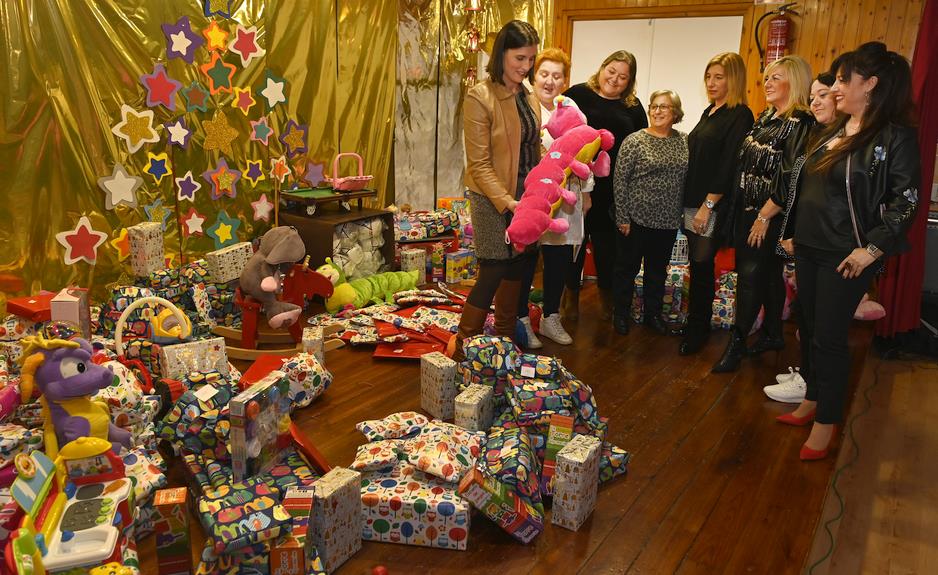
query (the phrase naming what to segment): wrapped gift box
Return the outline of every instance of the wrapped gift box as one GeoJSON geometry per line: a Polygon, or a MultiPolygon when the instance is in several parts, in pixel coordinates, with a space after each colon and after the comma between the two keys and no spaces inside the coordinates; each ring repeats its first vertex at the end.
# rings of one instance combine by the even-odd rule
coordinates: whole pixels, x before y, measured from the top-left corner
{"type": "Polygon", "coordinates": [[[577,435],[557,453],[556,473],[554,479],[554,489],[552,523],[574,531],[578,530],[595,508],[599,478],[599,464],[601,449],[601,443],[597,438],[586,435],[577,435]]]}
{"type": "Polygon", "coordinates": [[[427,252],[423,249],[406,248],[401,250],[401,270],[406,272],[414,270],[418,271],[417,285],[422,285],[426,283],[427,261],[427,252]]]}
{"type": "Polygon", "coordinates": [[[452,252],[445,254],[445,281],[448,283],[457,283],[471,278],[475,276],[476,266],[476,259],[474,251],[469,249],[462,248],[452,252]]]}
{"type": "Polygon", "coordinates": [[[470,384],[475,383],[493,387],[497,406],[504,401],[505,386],[507,385],[509,373],[513,371],[518,362],[519,353],[517,348],[510,338],[495,336],[488,336],[483,335],[470,338],[464,341],[464,347],[466,359],[458,364],[457,371],[463,389],[470,384]]]}
{"type": "Polygon", "coordinates": [[[573,404],[570,389],[561,378],[552,380],[532,378],[521,378],[509,374],[508,398],[518,423],[523,424],[543,418],[546,412],[570,415],[573,404]]]}
{"type": "Polygon", "coordinates": [[[52,292],[43,291],[35,295],[12,298],[8,299],[6,303],[7,312],[32,322],[42,322],[51,320],[51,301],[57,294],[52,292]]]}
{"type": "Polygon", "coordinates": [[[239,278],[243,270],[254,253],[250,242],[240,242],[215,251],[207,253],[205,257],[212,281],[219,283],[225,283],[239,278]]]}
{"type": "MultiPolygon", "coordinates": [[[[280,504],[280,491],[262,482],[257,483],[237,483],[220,487],[200,499],[198,510],[204,533],[211,539],[211,548],[216,554],[227,553],[258,543],[277,538],[285,528],[289,528],[290,516],[280,504]]],[[[184,493],[186,488],[180,488],[184,493]]]]}
{"type": "Polygon", "coordinates": [[[491,427],[494,415],[494,400],[493,395],[494,391],[492,387],[476,384],[471,384],[454,399],[455,410],[455,424],[466,429],[474,431],[486,431],[491,427]]]}
{"type": "Polygon", "coordinates": [[[712,312],[711,327],[722,329],[731,329],[735,324],[735,298],[728,298],[724,299],[715,299],[712,305],[712,312]]]}
{"type": "Polygon", "coordinates": [[[627,472],[627,465],[631,458],[631,454],[623,449],[612,444],[607,441],[603,441],[599,464],[599,476],[600,482],[606,482],[618,476],[627,472]]]}
{"type": "Polygon", "coordinates": [[[450,549],[465,550],[470,526],[470,509],[468,503],[460,497],[454,484],[421,472],[409,464],[401,464],[363,475],[361,483],[361,538],[366,540],[450,549]]]}
{"type": "Polygon", "coordinates": [[[143,222],[127,228],[130,247],[130,258],[134,275],[139,277],[148,278],[150,274],[164,267],[164,252],[162,227],[160,223],[154,222],[143,222]]]}
{"type": "Polygon", "coordinates": [[[159,489],[154,496],[154,507],[156,514],[154,521],[154,529],[156,533],[156,553],[159,575],[188,575],[192,573],[192,563],[189,534],[187,500],[188,494],[186,488],[175,488],[173,489],[159,489]]]}
{"type": "Polygon", "coordinates": [[[51,319],[55,321],[65,321],[70,322],[78,326],[83,338],[90,340],[91,333],[90,309],[87,289],[74,287],[61,289],[51,301],[51,319]]]}
{"type": "Polygon", "coordinates": [[[515,377],[528,378],[535,378],[549,380],[555,380],[559,378],[561,374],[560,368],[561,366],[560,361],[556,358],[548,356],[532,354],[521,354],[518,359],[517,366],[514,372],[515,377]]]}
{"type": "Polygon", "coordinates": [[[543,510],[538,510],[516,494],[511,488],[500,482],[494,477],[475,468],[465,475],[460,483],[459,494],[518,541],[526,545],[543,531],[543,510]]]}
{"type": "Polygon", "coordinates": [[[212,338],[166,346],[160,348],[160,356],[161,376],[169,378],[177,379],[191,372],[216,370],[227,376],[229,372],[228,360],[225,348],[225,341],[223,337],[212,338]]]}
{"type": "Polygon", "coordinates": [[[290,384],[284,372],[275,370],[231,399],[228,405],[230,414],[230,441],[233,477],[236,482],[264,473],[270,469],[278,459],[280,450],[290,443],[289,429],[290,417],[289,391],[290,384]]]}
{"type": "Polygon", "coordinates": [[[456,375],[456,362],[439,351],[421,355],[421,407],[435,418],[442,419],[454,419],[454,402],[458,391],[455,379],[456,375]]]}
{"type": "Polygon", "coordinates": [[[322,327],[305,327],[302,333],[302,347],[304,352],[310,354],[314,355],[320,364],[324,366],[324,337],[322,327]]]}
{"type": "Polygon", "coordinates": [[[290,535],[283,536],[272,545],[270,555],[270,567],[271,573],[281,573],[285,575],[325,575],[326,571],[315,547],[306,545],[308,534],[308,527],[314,499],[315,487],[311,486],[295,486],[287,489],[282,500],[282,504],[291,517],[292,526],[290,535]]]}
{"type": "Polygon", "coordinates": [[[306,546],[315,546],[321,558],[326,571],[332,572],[358,551],[361,547],[362,532],[361,475],[356,471],[336,466],[315,483],[314,500],[313,504],[315,511],[310,518],[306,546]]]}
{"type": "Polygon", "coordinates": [[[494,476],[502,483],[510,487],[534,506],[542,512],[542,507],[539,480],[541,469],[529,436],[524,428],[491,428],[484,449],[484,471],[494,476]]]}
{"type": "Polygon", "coordinates": [[[547,437],[547,441],[540,482],[541,490],[543,495],[553,495],[553,481],[555,473],[557,455],[563,447],[569,443],[573,437],[574,417],[558,415],[551,416],[547,437]]]}
{"type": "Polygon", "coordinates": [[[0,467],[4,467],[11,463],[17,454],[23,453],[27,454],[35,450],[41,450],[43,446],[43,435],[41,429],[31,430],[16,424],[8,423],[0,424],[0,467]]]}
{"type": "Polygon", "coordinates": [[[332,383],[333,376],[313,354],[303,352],[284,360],[280,369],[286,376],[289,383],[289,398],[291,402],[291,409],[305,407],[309,405],[317,398],[325,392],[332,383]]]}

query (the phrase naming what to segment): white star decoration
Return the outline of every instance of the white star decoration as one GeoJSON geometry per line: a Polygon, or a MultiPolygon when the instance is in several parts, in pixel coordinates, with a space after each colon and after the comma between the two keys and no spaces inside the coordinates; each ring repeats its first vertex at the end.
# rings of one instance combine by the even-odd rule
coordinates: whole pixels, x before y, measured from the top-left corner
{"type": "Polygon", "coordinates": [[[115,164],[111,175],[99,178],[97,183],[101,189],[105,191],[106,195],[105,204],[106,209],[112,210],[117,206],[122,204],[132,208],[137,207],[136,191],[143,183],[143,179],[138,176],[131,176],[121,164],[115,164]]]}
{"type": "Polygon", "coordinates": [[[270,222],[270,214],[274,208],[274,204],[269,201],[265,193],[263,193],[258,200],[251,202],[254,214],[253,217],[255,222],[262,220],[266,222],[270,222]]]}
{"type": "Polygon", "coordinates": [[[182,31],[170,35],[171,41],[171,51],[181,54],[186,54],[189,47],[192,43],[184,32],[182,31]]]}
{"type": "Polygon", "coordinates": [[[267,101],[268,108],[273,108],[277,103],[286,103],[286,97],[284,94],[285,82],[276,80],[268,76],[266,79],[266,86],[259,92],[267,101]]]}
{"type": "Polygon", "coordinates": [[[205,220],[205,218],[193,210],[190,213],[188,218],[184,222],[187,227],[187,231],[188,235],[199,234],[204,234],[202,227],[205,220]]]}
{"type": "Polygon", "coordinates": [[[172,124],[165,125],[169,135],[169,141],[183,147],[185,147],[188,142],[188,137],[191,133],[180,119],[172,124]]]}

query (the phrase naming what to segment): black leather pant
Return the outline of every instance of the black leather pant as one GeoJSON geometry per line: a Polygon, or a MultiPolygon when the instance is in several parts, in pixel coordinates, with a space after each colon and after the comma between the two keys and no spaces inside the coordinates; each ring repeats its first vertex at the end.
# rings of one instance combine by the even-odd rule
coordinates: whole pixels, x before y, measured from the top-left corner
{"type": "Polygon", "coordinates": [[[758,247],[750,247],[747,243],[750,229],[759,211],[751,210],[737,214],[736,243],[736,260],[737,284],[735,328],[744,337],[748,335],[758,316],[760,308],[765,307],[765,311],[762,330],[765,336],[775,339],[782,339],[782,316],[785,299],[785,290],[783,276],[784,260],[774,252],[780,231],[781,217],[771,218],[763,244],[758,247]]]}

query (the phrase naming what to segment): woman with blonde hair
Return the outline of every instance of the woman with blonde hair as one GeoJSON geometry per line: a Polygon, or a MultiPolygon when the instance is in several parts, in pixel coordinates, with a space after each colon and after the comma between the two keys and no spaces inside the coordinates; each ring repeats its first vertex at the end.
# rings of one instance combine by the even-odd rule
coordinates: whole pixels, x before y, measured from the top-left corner
{"type": "MultiPolygon", "coordinates": [[[[607,129],[614,135],[615,143],[609,151],[611,165],[615,166],[619,149],[623,140],[631,134],[648,126],[646,111],[634,93],[637,70],[635,57],[627,51],[619,50],[606,57],[598,69],[586,83],[574,85],[566,91],[565,95],[573,99],[587,118],[588,125],[596,129],[607,129]]],[[[592,207],[585,215],[585,234],[582,242],[591,242],[602,306],[602,318],[607,321],[612,319],[614,303],[613,288],[613,279],[616,257],[617,229],[611,212],[614,203],[613,190],[613,174],[603,177],[596,177],[594,189],[591,194],[592,207]]],[[[568,275],[562,314],[572,319],[578,315],[578,297],[583,264],[585,260],[585,249],[580,249],[575,264],[568,275]]]]}
{"type": "Polygon", "coordinates": [[[801,57],[786,56],[766,66],[763,78],[763,88],[768,106],[756,121],[740,149],[732,199],[735,204],[731,226],[736,254],[737,285],[735,322],[730,339],[721,358],[711,369],[715,373],[735,371],[744,355],[783,349],[782,316],[785,294],[782,272],[784,262],[774,249],[782,227],[780,215],[785,205],[793,166],[797,157],[803,153],[814,120],[808,108],[808,99],[812,76],[811,69],[801,57]],[[746,339],[763,305],[765,310],[761,337],[748,351],[746,339]]]}
{"type": "Polygon", "coordinates": [[[718,230],[728,211],[722,201],[725,194],[731,194],[740,145],[753,124],[754,118],[745,98],[746,72],[744,61],[739,54],[729,52],[716,55],[707,64],[703,78],[710,104],[705,110],[687,139],[689,158],[683,200],[684,227],[688,240],[690,270],[689,303],[688,317],[679,351],[680,355],[690,355],[698,352],[709,338],[713,299],[715,294],[714,259],[719,243],[718,230]]]}

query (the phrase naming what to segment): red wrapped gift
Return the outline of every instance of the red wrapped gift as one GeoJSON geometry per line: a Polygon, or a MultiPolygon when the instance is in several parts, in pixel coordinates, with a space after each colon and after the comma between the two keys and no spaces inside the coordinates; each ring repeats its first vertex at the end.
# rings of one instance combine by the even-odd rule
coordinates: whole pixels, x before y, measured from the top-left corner
{"type": "Polygon", "coordinates": [[[56,293],[43,290],[39,294],[8,299],[7,302],[7,312],[24,318],[33,322],[43,322],[51,320],[51,301],[56,295],[56,293]]]}

